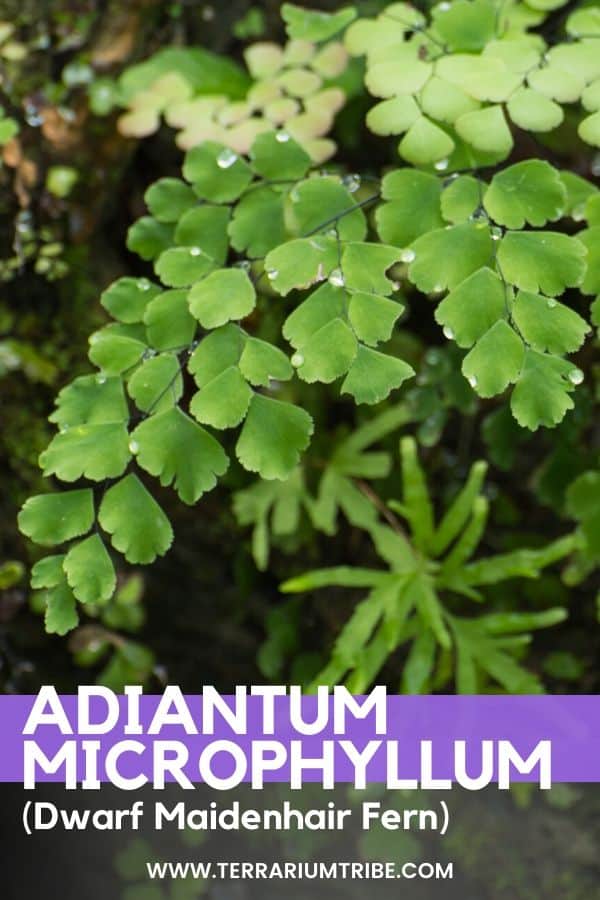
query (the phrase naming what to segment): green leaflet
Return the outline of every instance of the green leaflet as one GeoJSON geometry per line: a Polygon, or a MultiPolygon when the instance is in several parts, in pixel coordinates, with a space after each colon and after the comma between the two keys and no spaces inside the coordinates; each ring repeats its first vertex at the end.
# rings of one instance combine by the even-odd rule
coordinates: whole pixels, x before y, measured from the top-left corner
{"type": "Polygon", "coordinates": [[[228,227],[231,213],[227,207],[216,206],[205,204],[200,206],[196,206],[183,214],[178,220],[174,235],[175,242],[180,245],[199,248],[218,265],[223,265],[226,260],[229,248],[228,227]]]}
{"type": "Polygon", "coordinates": [[[358,344],[352,331],[341,318],[333,318],[311,335],[307,343],[301,345],[301,353],[295,354],[292,358],[300,377],[310,383],[318,381],[322,383],[330,383],[340,376],[346,373],[357,355],[358,344]]]}
{"type": "Polygon", "coordinates": [[[507,105],[507,109],[512,121],[522,129],[537,132],[545,132],[552,131],[562,123],[564,116],[562,108],[556,103],[542,94],[529,88],[520,88],[509,98],[507,105]]]}
{"type": "Polygon", "coordinates": [[[148,304],[144,316],[144,321],[147,330],[148,338],[153,348],[160,351],[175,350],[185,347],[191,343],[196,331],[196,322],[190,313],[188,305],[188,293],[183,290],[170,290],[162,293],[148,304]]]}
{"type": "Polygon", "coordinates": [[[465,113],[458,118],[455,124],[457,133],[476,150],[496,154],[501,158],[505,158],[513,148],[513,140],[501,106],[497,105],[478,110],[465,113]]]}
{"type": "Polygon", "coordinates": [[[345,285],[349,290],[368,292],[385,296],[391,293],[396,289],[396,285],[386,274],[389,269],[401,259],[401,252],[395,247],[370,243],[352,242],[346,244],[342,253],[341,268],[345,285]]]}
{"type": "Polygon", "coordinates": [[[173,178],[161,178],[147,189],[144,198],[150,213],[158,222],[165,223],[177,222],[184,213],[197,204],[197,198],[192,189],[181,180],[173,178]]]}
{"type": "Polygon", "coordinates": [[[101,371],[101,377],[114,376],[119,375],[133,368],[140,362],[147,350],[147,345],[135,337],[130,337],[121,333],[110,325],[92,334],[89,340],[90,345],[89,358],[101,371]]]}
{"type": "Polygon", "coordinates": [[[413,438],[406,437],[401,440],[400,449],[402,468],[403,494],[403,507],[404,515],[410,523],[415,545],[422,550],[427,547],[433,535],[434,525],[433,509],[430,499],[424,473],[419,463],[416,443],[413,438]]]}
{"type": "Polygon", "coordinates": [[[507,307],[506,290],[500,278],[491,269],[484,267],[473,273],[450,292],[438,306],[435,312],[436,321],[444,327],[445,334],[456,341],[459,347],[470,347],[486,333],[498,320],[506,315],[507,307]]]}
{"type": "Polygon", "coordinates": [[[172,543],[173,533],[168,519],[158,504],[149,493],[135,474],[129,474],[114,485],[105,493],[99,511],[98,520],[103,529],[110,534],[113,547],[124,555],[126,560],[133,564],[148,564],[167,551],[172,543]]]}
{"type": "Polygon", "coordinates": [[[367,232],[365,216],[362,209],[358,208],[354,197],[341,181],[330,176],[316,176],[302,182],[291,190],[288,196],[286,220],[291,231],[299,237],[309,237],[314,234],[320,236],[335,224],[341,241],[363,241],[367,232]]]}
{"type": "Polygon", "coordinates": [[[127,233],[126,247],[146,261],[152,261],[171,245],[173,238],[173,225],[161,223],[150,216],[144,216],[131,225],[127,233]]]}
{"type": "Polygon", "coordinates": [[[455,147],[455,143],[448,133],[425,116],[422,116],[413,123],[400,143],[398,149],[401,156],[409,162],[416,166],[420,166],[434,164],[447,159],[452,153],[455,147]]]}
{"type": "Polygon", "coordinates": [[[286,233],[284,219],[282,195],[274,189],[266,186],[255,188],[244,195],[236,206],[228,228],[229,235],[233,248],[239,252],[245,252],[249,258],[260,258],[285,241],[286,233]],[[258,221],[261,228],[256,228],[258,221]]]}
{"type": "Polygon", "coordinates": [[[327,282],[316,289],[291,313],[285,321],[282,330],[283,336],[297,349],[302,348],[322,328],[337,318],[343,318],[346,301],[346,293],[344,289],[327,282]]]}
{"type": "Polygon", "coordinates": [[[87,533],[92,527],[94,516],[93,494],[90,488],[51,494],[40,495],[27,499],[19,515],[19,528],[28,538],[41,545],[55,545],[87,533]]]}
{"type": "Polygon", "coordinates": [[[440,213],[440,204],[441,184],[439,179],[432,175],[407,168],[388,173],[382,180],[382,196],[387,202],[380,205],[376,211],[376,222],[380,238],[387,243],[404,248],[421,235],[442,226],[443,222],[440,213]]]}
{"type": "Polygon", "coordinates": [[[556,354],[574,353],[581,347],[590,328],[583,318],[563,304],[553,299],[536,294],[519,291],[511,310],[511,315],[524,339],[534,350],[556,354]]]}
{"type": "Polygon", "coordinates": [[[45,621],[46,632],[52,634],[64,635],[76,627],[79,621],[76,606],[76,601],[73,593],[65,579],[61,583],[43,593],[46,602],[45,621]]]}
{"type": "Polygon", "coordinates": [[[278,293],[285,297],[292,289],[308,288],[316,282],[321,281],[328,277],[337,264],[337,245],[334,238],[318,236],[319,237],[291,240],[268,253],[265,260],[265,269],[269,282],[278,293]]]}
{"type": "Polygon", "coordinates": [[[119,279],[103,292],[100,299],[102,304],[114,318],[124,323],[134,323],[142,321],[146,307],[150,300],[160,293],[160,287],[154,284],[145,278],[138,278],[124,277],[119,279]]]}
{"type": "Polygon", "coordinates": [[[447,288],[452,289],[474,272],[492,262],[493,244],[489,229],[485,225],[466,223],[435,230],[421,236],[412,244],[408,278],[424,293],[439,292],[447,288]]]}
{"type": "Polygon", "coordinates": [[[239,363],[239,368],[244,378],[253,385],[262,386],[269,386],[270,381],[287,381],[292,377],[293,368],[288,358],[282,351],[265,341],[254,338],[247,338],[239,363]]]}
{"type": "Polygon", "coordinates": [[[482,49],[495,35],[496,29],[496,12],[494,4],[488,0],[474,0],[470,2],[466,0],[457,0],[448,8],[439,5],[433,9],[432,20],[435,28],[449,48],[454,51],[475,52],[482,49]]]}
{"type": "Polygon", "coordinates": [[[348,307],[348,318],[357,338],[368,345],[375,345],[390,338],[395,324],[404,311],[404,305],[374,293],[369,293],[360,291],[351,295],[348,307]]]}
{"type": "Polygon", "coordinates": [[[573,408],[573,401],[570,394],[581,380],[583,375],[573,365],[557,356],[540,353],[534,350],[527,350],[525,354],[523,368],[511,398],[511,410],[518,423],[523,427],[534,431],[541,425],[552,427],[561,421],[567,411],[573,408]]]}
{"type": "Polygon", "coordinates": [[[193,397],[190,406],[190,413],[200,422],[218,429],[223,429],[235,427],[243,420],[247,412],[253,392],[237,366],[229,366],[208,382],[193,397]]]}
{"type": "Polygon", "coordinates": [[[468,175],[461,175],[455,179],[443,190],[440,200],[441,211],[444,218],[449,222],[456,224],[468,221],[476,212],[481,205],[482,193],[483,189],[481,184],[475,177],[468,175]]]}
{"type": "Polygon", "coordinates": [[[121,475],[130,458],[127,432],[124,425],[116,423],[104,424],[78,425],[61,432],[54,437],[48,447],[40,456],[40,463],[46,476],[55,475],[63,481],[72,482],[83,476],[95,482],[121,475]]]}
{"type": "Polygon", "coordinates": [[[585,247],[576,239],[563,234],[543,231],[545,232],[511,232],[505,235],[501,241],[498,252],[498,262],[507,281],[524,291],[535,292],[540,291],[549,296],[559,295],[568,287],[573,287],[580,284],[585,272],[585,247]]]}
{"type": "Polygon", "coordinates": [[[176,247],[165,250],[156,260],[154,266],[155,272],[165,286],[174,288],[187,287],[208,274],[215,266],[215,261],[199,246],[194,245],[190,247],[176,247]]]}
{"type": "Polygon", "coordinates": [[[560,218],[564,214],[566,202],[566,191],[558,171],[543,160],[528,160],[507,168],[495,175],[485,193],[483,201],[487,211],[495,221],[512,229],[522,228],[526,223],[538,227],[560,218]]]}
{"type": "Polygon", "coordinates": [[[252,180],[252,171],[246,162],[230,149],[214,142],[206,141],[187,152],[183,166],[184,178],[193,185],[194,192],[199,198],[215,203],[226,203],[236,200],[249,185],[252,180]]]}
{"type": "Polygon", "coordinates": [[[180,366],[176,356],[167,352],[145,360],[136,370],[130,378],[127,386],[128,392],[138,408],[144,412],[160,412],[175,405],[181,397],[183,390],[183,383],[180,371],[180,366]]]}
{"type": "Polygon", "coordinates": [[[113,565],[101,539],[98,534],[94,534],[84,540],[72,546],[64,558],[63,566],[68,584],[76,598],[82,603],[101,604],[109,600],[114,592],[116,585],[116,577],[113,565]]]}
{"type": "Polygon", "coordinates": [[[284,3],[281,8],[281,13],[286,25],[287,31],[290,37],[297,40],[318,41],[324,41],[334,36],[348,26],[356,18],[356,11],[354,7],[349,6],[339,10],[333,14],[304,8],[290,3],[284,3]]]}
{"type": "Polygon", "coordinates": [[[32,567],[31,574],[31,587],[35,589],[56,587],[66,580],[63,568],[64,554],[44,557],[40,560],[32,567]]]}
{"type": "Polygon", "coordinates": [[[199,386],[206,384],[230,366],[234,366],[238,363],[245,344],[245,337],[238,326],[231,324],[227,324],[206,335],[192,354],[187,367],[199,386]]]}
{"type": "Polygon", "coordinates": [[[49,420],[62,428],[78,425],[117,422],[125,422],[128,416],[128,409],[121,379],[116,377],[108,378],[102,374],[79,376],[60,391],[56,400],[56,410],[49,416],[49,420]]]}
{"type": "Polygon", "coordinates": [[[297,465],[300,454],[308,445],[313,429],[312,419],[303,409],[256,393],[252,398],[246,419],[236,446],[236,453],[242,465],[249,471],[256,472],[266,480],[277,479],[284,480],[297,465]]]}
{"type": "Polygon", "coordinates": [[[189,308],[192,314],[204,328],[216,328],[230,321],[243,319],[253,310],[256,302],[256,293],[253,285],[245,270],[239,269],[223,269],[213,272],[197,284],[193,286],[188,296],[189,308]]]}
{"type": "Polygon", "coordinates": [[[189,505],[195,503],[202,494],[215,486],[218,477],[224,474],[228,467],[228,459],[221,446],[216,440],[178,408],[174,407],[168,411],[153,415],[140,424],[132,433],[129,446],[141,468],[158,478],[163,486],[173,484],[181,500],[189,505]]]}
{"type": "Polygon", "coordinates": [[[414,371],[410,365],[403,360],[383,354],[359,344],[357,354],[342,385],[341,392],[351,394],[357,403],[375,404],[380,402],[388,396],[391,391],[400,387],[403,382],[414,375],[414,371]]]}
{"type": "Polygon", "coordinates": [[[265,179],[292,180],[300,179],[305,176],[311,166],[311,161],[310,157],[297,142],[292,139],[284,132],[267,132],[258,136],[251,148],[250,159],[255,172],[265,179]]]}
{"type": "Polygon", "coordinates": [[[500,319],[478,341],[463,361],[462,371],[475,391],[482,397],[491,397],[504,391],[508,385],[516,381],[523,365],[525,349],[521,339],[505,320],[500,319]]]}

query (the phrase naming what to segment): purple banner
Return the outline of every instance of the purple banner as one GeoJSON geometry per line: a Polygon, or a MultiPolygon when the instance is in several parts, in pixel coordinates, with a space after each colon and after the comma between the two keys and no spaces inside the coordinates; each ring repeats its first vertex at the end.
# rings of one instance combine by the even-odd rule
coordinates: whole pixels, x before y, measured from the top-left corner
{"type": "MultiPolygon", "coordinates": [[[[437,696],[384,698],[385,732],[374,710],[363,718],[347,713],[343,734],[333,716],[333,698],[329,697],[331,715],[316,735],[303,734],[291,722],[289,696],[274,698],[274,730],[265,725],[264,704],[260,695],[246,697],[247,725],[239,735],[218,711],[213,714],[210,733],[188,734],[184,726],[163,720],[157,734],[147,734],[161,698],[150,694],[139,697],[139,720],[128,719],[126,697],[119,696],[119,720],[106,734],[78,732],[77,696],[61,696],[60,702],[74,733],[70,734],[56,724],[38,724],[32,734],[22,735],[35,701],[35,696],[0,696],[0,782],[24,782],[24,757],[30,753],[37,781],[65,782],[65,764],[58,767],[56,772],[44,772],[36,756],[37,749],[49,760],[69,743],[77,769],[77,782],[84,780],[112,781],[110,755],[112,751],[120,778],[132,780],[144,776],[151,784],[156,776],[157,754],[179,759],[181,772],[193,783],[203,781],[199,759],[211,751],[210,765],[216,777],[229,778],[238,766],[239,782],[249,782],[257,765],[254,753],[259,751],[264,781],[288,782],[300,760],[307,763],[301,777],[307,782],[323,780],[318,764],[329,744],[335,783],[355,782],[357,753],[364,753],[366,782],[389,782],[391,768],[394,778],[421,780],[425,766],[429,778],[456,780],[457,748],[464,741],[462,766],[474,780],[482,770],[485,743],[494,760],[492,781],[497,781],[507,743],[525,760],[543,741],[551,750],[551,782],[600,782],[600,696],[437,696]],[[234,745],[240,749],[238,757],[229,750],[234,745]],[[246,757],[247,766],[244,772],[241,757],[246,757]]],[[[195,722],[203,732],[204,711],[202,695],[189,695],[184,699],[195,722]]],[[[316,696],[302,697],[301,708],[305,723],[313,722],[318,712],[316,696]]],[[[104,698],[95,698],[91,706],[92,724],[101,722],[107,708],[104,698]]],[[[518,768],[510,774],[513,780],[540,781],[540,769],[519,773],[518,768]]],[[[227,704],[233,709],[234,699],[226,696],[227,704]]],[[[167,772],[166,781],[177,780],[167,772]]]]}

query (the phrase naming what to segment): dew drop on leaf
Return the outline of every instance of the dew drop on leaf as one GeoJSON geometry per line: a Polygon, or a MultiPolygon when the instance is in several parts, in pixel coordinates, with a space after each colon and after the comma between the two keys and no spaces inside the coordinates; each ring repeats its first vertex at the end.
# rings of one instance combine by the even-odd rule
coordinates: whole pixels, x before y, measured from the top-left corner
{"type": "Polygon", "coordinates": [[[501,239],[502,235],[502,229],[496,226],[495,226],[490,229],[492,240],[497,241],[501,239]]]}
{"type": "Polygon", "coordinates": [[[267,278],[272,281],[276,279],[277,278],[279,273],[277,269],[268,269],[267,272],[267,278]]]}
{"type": "Polygon", "coordinates": [[[579,369],[573,369],[568,376],[570,382],[575,385],[578,385],[582,383],[584,379],[584,373],[579,369]]]}
{"type": "Polygon", "coordinates": [[[201,255],[202,251],[199,247],[192,247],[189,252],[191,256],[196,256],[194,257],[201,255]]]}
{"type": "Polygon", "coordinates": [[[454,337],[454,333],[453,329],[448,326],[444,326],[443,331],[444,336],[451,341],[454,337]]]}
{"type": "Polygon", "coordinates": [[[99,373],[96,377],[96,382],[101,385],[106,383],[107,379],[106,375],[102,373],[99,373]]]}
{"type": "Polygon", "coordinates": [[[547,307],[551,309],[556,307],[557,306],[557,302],[554,298],[549,298],[547,301],[547,307]]]}
{"type": "Polygon", "coordinates": [[[217,160],[217,164],[219,168],[223,169],[227,169],[231,167],[238,159],[238,155],[230,149],[226,148],[218,155],[217,160]]]}
{"type": "Polygon", "coordinates": [[[330,275],[328,280],[330,284],[336,287],[343,287],[345,284],[345,280],[342,272],[339,268],[333,270],[330,275]]]}
{"type": "Polygon", "coordinates": [[[405,263],[410,263],[414,261],[416,257],[416,255],[414,251],[410,249],[406,249],[401,251],[400,256],[400,260],[405,263]]]}
{"type": "Polygon", "coordinates": [[[356,174],[348,174],[342,178],[342,183],[347,190],[351,193],[355,192],[360,188],[361,184],[361,180],[360,175],[356,174]]]}
{"type": "Polygon", "coordinates": [[[445,158],[438,161],[434,164],[434,168],[438,171],[444,171],[448,168],[449,164],[449,158],[445,158]]]}
{"type": "Polygon", "coordinates": [[[129,450],[132,454],[136,454],[139,450],[139,445],[137,441],[133,440],[131,440],[128,446],[129,450]]]}
{"type": "Polygon", "coordinates": [[[472,375],[468,377],[468,381],[470,385],[473,389],[476,388],[478,382],[477,381],[477,377],[473,375],[472,375]]]}
{"type": "Polygon", "coordinates": [[[584,219],[584,205],[578,205],[573,209],[571,217],[574,221],[578,222],[584,219]]]}
{"type": "Polygon", "coordinates": [[[288,133],[284,131],[279,131],[276,135],[276,140],[280,143],[287,143],[290,139],[290,137],[288,133]]]}
{"type": "Polygon", "coordinates": [[[304,361],[304,357],[301,353],[296,352],[292,356],[290,361],[293,367],[297,368],[303,365],[304,361]]]}
{"type": "Polygon", "coordinates": [[[142,291],[146,291],[150,289],[151,286],[149,280],[145,278],[142,278],[137,281],[137,285],[138,289],[142,291]]]}

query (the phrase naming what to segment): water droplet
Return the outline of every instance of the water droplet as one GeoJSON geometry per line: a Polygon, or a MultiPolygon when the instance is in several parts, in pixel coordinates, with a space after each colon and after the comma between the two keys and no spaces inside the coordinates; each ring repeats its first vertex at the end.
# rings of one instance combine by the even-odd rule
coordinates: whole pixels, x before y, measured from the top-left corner
{"type": "Polygon", "coordinates": [[[416,257],[416,255],[414,251],[410,249],[403,249],[400,254],[400,260],[405,263],[410,263],[414,261],[416,257]]]}
{"type": "Polygon", "coordinates": [[[487,215],[484,209],[480,207],[474,211],[470,217],[470,220],[477,222],[483,221],[487,221],[487,215]]]}
{"type": "Polygon", "coordinates": [[[547,300],[547,307],[551,309],[555,308],[557,306],[557,302],[555,299],[551,298],[547,300]]]}
{"type": "Polygon", "coordinates": [[[276,141],[280,143],[286,143],[290,140],[290,136],[287,132],[283,131],[280,131],[276,133],[276,141]]]}
{"type": "Polygon", "coordinates": [[[468,381],[470,385],[472,388],[476,388],[478,381],[476,376],[475,375],[471,375],[469,376],[468,377],[468,381]]]}
{"type": "Polygon", "coordinates": [[[137,281],[137,285],[138,289],[142,291],[146,291],[150,289],[151,285],[148,279],[144,278],[142,278],[137,281]]]}
{"type": "Polygon", "coordinates": [[[441,284],[436,284],[433,289],[431,293],[437,294],[442,293],[444,289],[443,285],[441,284]]]}
{"type": "Polygon", "coordinates": [[[200,256],[202,252],[201,248],[197,247],[192,247],[189,252],[191,256],[195,257],[200,256]]]}
{"type": "Polygon", "coordinates": [[[69,431],[69,426],[68,424],[64,424],[59,430],[60,434],[64,434],[69,431]]]}
{"type": "Polygon", "coordinates": [[[449,325],[448,327],[447,325],[443,327],[443,333],[445,337],[449,340],[453,339],[455,335],[453,330],[449,325]]]}
{"type": "Polygon", "coordinates": [[[502,229],[496,226],[495,226],[490,229],[492,240],[497,241],[501,239],[502,235],[502,229]]]}
{"type": "Polygon", "coordinates": [[[342,287],[345,285],[345,281],[344,276],[341,270],[338,268],[332,271],[329,276],[329,283],[334,286],[338,287],[342,287]]]}
{"type": "Polygon", "coordinates": [[[235,263],[234,266],[247,272],[251,270],[251,263],[247,260],[242,260],[235,263]]]}
{"type": "Polygon", "coordinates": [[[437,9],[441,12],[445,12],[450,10],[451,6],[451,2],[443,2],[438,5],[437,9]]]}
{"type": "Polygon", "coordinates": [[[394,291],[396,291],[400,290],[401,285],[400,282],[396,281],[393,281],[392,283],[392,287],[394,291]]]}
{"type": "Polygon", "coordinates": [[[138,442],[134,440],[131,440],[128,446],[129,450],[132,454],[136,454],[139,450],[140,448],[138,442]]]}
{"type": "Polygon", "coordinates": [[[217,164],[219,168],[223,169],[227,169],[231,167],[238,160],[238,156],[235,152],[228,148],[226,148],[218,155],[217,160],[217,164]]]}
{"type": "Polygon", "coordinates": [[[92,345],[96,344],[100,339],[100,335],[97,333],[93,333],[89,338],[89,344],[92,345]]]}
{"type": "Polygon", "coordinates": [[[277,269],[268,269],[267,271],[266,269],[267,278],[271,281],[273,281],[278,277],[279,273],[277,269]]]}
{"type": "Polygon", "coordinates": [[[302,366],[304,362],[304,358],[302,354],[297,352],[292,355],[290,362],[296,368],[302,366]]]}
{"type": "Polygon", "coordinates": [[[438,161],[434,164],[434,168],[438,171],[444,171],[448,168],[449,164],[449,158],[445,158],[438,161]]]}
{"type": "Polygon", "coordinates": [[[102,385],[106,383],[107,379],[106,375],[103,373],[99,373],[96,377],[96,382],[100,385],[102,385]]]}
{"type": "Polygon", "coordinates": [[[578,222],[583,220],[585,216],[585,208],[583,204],[580,204],[573,209],[571,216],[574,221],[578,222]]]}
{"type": "Polygon", "coordinates": [[[582,383],[584,379],[584,373],[579,369],[572,369],[568,376],[570,382],[575,385],[578,385],[582,383]]]}
{"type": "Polygon", "coordinates": [[[359,189],[361,185],[361,179],[360,175],[354,173],[346,175],[342,179],[342,183],[347,190],[351,193],[355,193],[359,189]]]}

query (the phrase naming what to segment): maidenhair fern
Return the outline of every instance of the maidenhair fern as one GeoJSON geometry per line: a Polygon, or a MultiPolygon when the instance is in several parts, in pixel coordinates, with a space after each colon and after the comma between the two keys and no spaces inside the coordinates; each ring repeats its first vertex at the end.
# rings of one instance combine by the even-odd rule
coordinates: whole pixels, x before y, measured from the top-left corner
{"type": "Polygon", "coordinates": [[[482,489],[487,464],[475,462],[465,484],[437,523],[423,470],[419,464],[414,439],[406,437],[401,442],[403,492],[401,501],[390,501],[387,507],[401,518],[392,518],[391,524],[373,520],[365,525],[387,569],[354,568],[345,566],[314,571],[293,578],[281,585],[284,592],[299,593],[330,586],[370,589],[336,639],[329,665],[315,677],[315,684],[334,684],[343,680],[354,693],[363,693],[372,684],[388,657],[402,647],[409,647],[400,688],[410,694],[446,686],[452,679],[460,693],[478,693],[491,680],[510,693],[536,692],[541,689],[538,679],[518,663],[518,652],[530,639],[529,631],[557,624],[567,616],[566,608],[555,608],[536,613],[484,613],[468,618],[453,614],[453,597],[466,597],[478,604],[485,600],[485,587],[517,578],[535,578],[546,567],[568,555],[581,544],[577,532],[537,550],[521,549],[508,553],[472,560],[485,532],[489,506],[482,489]],[[400,519],[406,520],[408,532],[402,526],[400,519]]]}
{"type": "MultiPolygon", "coordinates": [[[[526,682],[507,652],[506,627],[497,621],[464,622],[448,613],[438,594],[447,590],[474,596],[481,583],[534,573],[575,547],[571,538],[545,549],[471,564],[487,511],[479,492],[482,469],[475,470],[456,509],[435,530],[422,477],[405,443],[405,508],[412,530],[412,543],[378,523],[353,479],[379,477],[390,468],[381,454],[364,452],[380,428],[351,436],[330,455],[315,498],[306,494],[300,465],[316,427],[304,404],[306,385],[338,383],[339,394],[357,405],[376,405],[414,378],[414,362],[391,340],[408,306],[433,303],[432,317],[447,340],[463,350],[464,389],[475,399],[505,395],[517,423],[530,430],[557,425],[569,410],[584,373],[568,357],[580,349],[590,331],[585,299],[600,293],[600,194],[593,184],[540,158],[510,159],[519,128],[542,140],[568,117],[586,143],[600,147],[600,24],[594,8],[584,8],[567,17],[565,41],[549,48],[536,30],[555,4],[455,0],[434,6],[430,17],[404,3],[392,4],[375,19],[361,19],[350,7],[331,15],[282,6],[291,41],[285,49],[262,45],[246,53],[254,81],[245,98],[197,99],[173,76],[158,84],[159,103],[145,95],[127,115],[156,127],[160,113],[186,132],[182,177],[162,177],[145,193],[148,212],[128,230],[127,247],[148,264],[147,276],[120,278],[102,293],[101,303],[114,321],[91,335],[89,357],[97,372],[77,378],[60,392],[52,419],[59,431],[39,459],[45,474],[72,487],[27,500],[19,518],[22,531],[41,546],[63,548],[35,564],[32,584],[45,592],[47,629],[64,634],[78,623],[77,604],[107,604],[116,590],[115,552],[134,564],[148,564],[168,550],[174,536],[168,518],[148,489],[149,475],[193,505],[224,476],[233,457],[262,480],[235,496],[239,520],[254,527],[255,559],[266,566],[270,523],[281,536],[294,532],[301,506],[319,529],[332,534],[338,509],[374,534],[395,575],[364,574],[373,593],[344,632],[327,678],[334,681],[351,670],[354,689],[366,687],[392,648],[415,637],[409,689],[427,684],[437,645],[457,648],[459,689],[475,689],[481,668],[510,690],[526,682]],[[365,57],[364,84],[377,101],[367,114],[367,127],[383,140],[396,135],[402,167],[358,174],[324,162],[334,149],[326,136],[345,97],[340,77],[349,57],[365,57]],[[484,660],[474,646],[487,647],[484,660]]],[[[420,417],[401,407],[387,417],[380,435],[420,417]]],[[[549,622],[535,618],[522,621],[524,629],[549,622]]]]}

